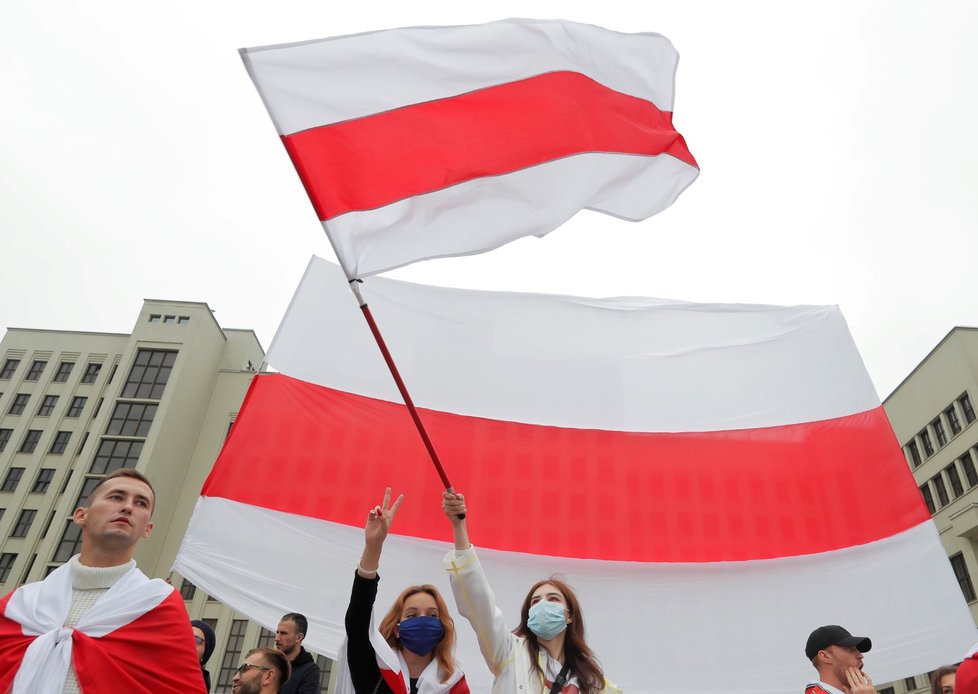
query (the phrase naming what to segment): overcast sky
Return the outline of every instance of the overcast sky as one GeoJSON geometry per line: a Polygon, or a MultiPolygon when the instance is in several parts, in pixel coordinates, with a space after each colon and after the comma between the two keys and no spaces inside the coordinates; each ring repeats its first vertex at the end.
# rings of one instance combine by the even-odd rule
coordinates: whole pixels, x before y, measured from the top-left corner
{"type": "Polygon", "coordinates": [[[266,349],[311,254],[335,258],[237,53],[239,48],[400,26],[473,23],[514,16],[576,20],[622,31],[655,31],[670,37],[680,54],[674,119],[703,172],[672,208],[638,225],[586,212],[542,240],[528,239],[480,256],[424,262],[392,273],[391,277],[451,286],[607,296],[632,294],[697,301],[840,304],[881,397],[885,397],[954,325],[977,325],[978,235],[978,2],[961,1],[683,2],[427,2],[175,1],[153,4],[117,0],[32,2],[15,0],[0,5],[0,329],[11,327],[129,332],[143,298],[207,301],[224,327],[254,328],[266,349]]]}

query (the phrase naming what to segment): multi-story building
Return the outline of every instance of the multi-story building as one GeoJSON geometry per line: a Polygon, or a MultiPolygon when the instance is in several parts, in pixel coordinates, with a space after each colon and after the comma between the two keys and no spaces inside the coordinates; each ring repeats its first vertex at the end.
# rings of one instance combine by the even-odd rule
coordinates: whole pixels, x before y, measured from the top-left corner
{"type": "MultiPolygon", "coordinates": [[[[976,407],[978,403],[978,328],[955,327],[882,403],[926,504],[937,526],[941,540],[961,589],[978,623],[978,603],[972,578],[978,571],[978,553],[975,548],[978,537],[978,429],[976,407]]],[[[902,681],[881,686],[878,691],[888,694],[921,693],[929,691],[929,672],[902,681]]]]}
{"type": "MultiPolygon", "coordinates": [[[[157,495],[153,534],[138,544],[135,559],[148,576],[170,578],[184,596],[190,616],[210,622],[217,634],[217,648],[209,664],[215,691],[229,691],[232,674],[248,648],[271,643],[271,633],[219,603],[170,570],[203,483],[218,454],[252,378],[265,356],[254,331],[221,328],[206,303],[146,300],[130,334],[118,334],[10,328],[0,343],[0,596],[25,582],[40,580],[80,550],[80,530],[71,520],[72,513],[102,476],[122,467],[134,467],[152,479],[157,495]]],[[[329,662],[320,656],[325,692],[330,670],[329,662]]]]}

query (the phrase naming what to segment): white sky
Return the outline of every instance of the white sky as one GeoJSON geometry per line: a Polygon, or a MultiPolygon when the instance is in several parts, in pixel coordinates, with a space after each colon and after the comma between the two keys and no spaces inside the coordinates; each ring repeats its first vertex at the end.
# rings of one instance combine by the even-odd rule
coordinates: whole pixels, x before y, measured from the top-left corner
{"type": "Polygon", "coordinates": [[[629,294],[703,301],[767,303],[837,303],[842,307],[880,395],[885,397],[954,325],[976,325],[978,268],[978,39],[978,4],[970,1],[807,2],[657,1],[332,2],[195,0],[150,4],[128,0],[7,0],[0,13],[0,326],[129,332],[143,297],[207,301],[224,327],[254,328],[266,349],[310,255],[334,256],[235,49],[397,26],[473,23],[514,16],[577,20],[623,31],[657,31],[669,37],[680,51],[675,120],[702,168],[702,175],[671,209],[638,225],[587,212],[542,240],[529,239],[481,256],[424,262],[390,275],[429,284],[602,296],[629,294]]]}

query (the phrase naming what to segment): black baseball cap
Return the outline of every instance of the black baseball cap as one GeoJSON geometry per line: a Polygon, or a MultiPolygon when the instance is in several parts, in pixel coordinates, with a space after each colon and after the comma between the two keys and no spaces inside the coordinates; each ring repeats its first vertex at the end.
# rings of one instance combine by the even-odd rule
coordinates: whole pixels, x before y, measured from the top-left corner
{"type": "Polygon", "coordinates": [[[833,645],[855,647],[862,653],[868,652],[872,646],[871,640],[867,637],[852,636],[849,631],[839,625],[826,625],[815,629],[810,635],[807,642],[805,652],[807,657],[810,661],[821,650],[833,645]]]}

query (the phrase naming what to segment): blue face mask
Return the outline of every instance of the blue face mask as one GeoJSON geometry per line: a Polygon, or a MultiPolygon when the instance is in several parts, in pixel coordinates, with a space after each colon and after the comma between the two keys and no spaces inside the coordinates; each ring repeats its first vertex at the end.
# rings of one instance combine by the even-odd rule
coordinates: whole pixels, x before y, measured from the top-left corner
{"type": "Polygon", "coordinates": [[[419,656],[426,656],[434,649],[444,636],[444,628],[439,618],[432,616],[419,616],[408,618],[399,623],[399,640],[406,649],[419,656]]]}
{"type": "Polygon", "coordinates": [[[548,641],[564,631],[567,625],[565,618],[565,606],[561,603],[542,600],[530,607],[528,617],[527,626],[539,639],[548,641]]]}

